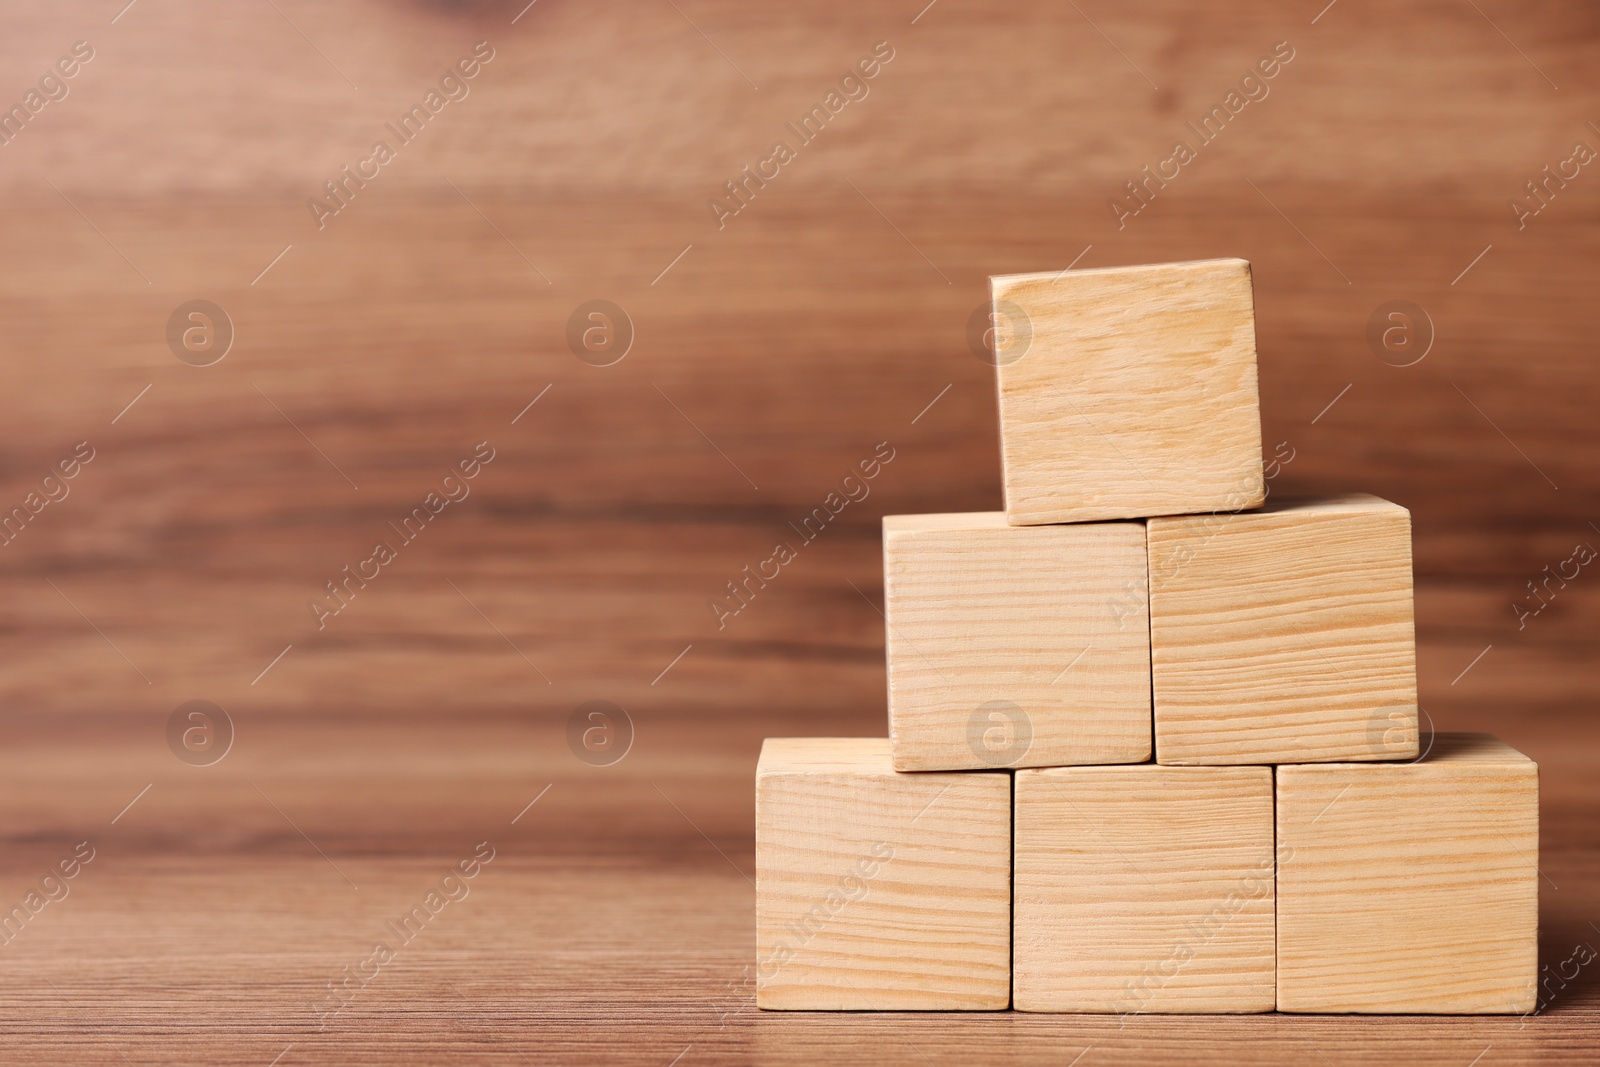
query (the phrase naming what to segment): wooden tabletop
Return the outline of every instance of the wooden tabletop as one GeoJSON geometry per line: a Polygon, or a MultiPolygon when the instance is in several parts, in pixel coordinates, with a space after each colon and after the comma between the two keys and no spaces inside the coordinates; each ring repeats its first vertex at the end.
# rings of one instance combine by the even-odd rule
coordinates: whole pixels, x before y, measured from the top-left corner
{"type": "Polygon", "coordinates": [[[1594,12],[1581,4],[1179,4],[818,3],[771,10],[720,0],[593,6],[550,0],[239,4],[205,12],[165,0],[88,0],[6,13],[0,97],[25,109],[0,151],[0,509],[23,508],[0,549],[0,915],[0,1062],[125,1063],[887,1063],[1592,1063],[1600,1037],[1600,965],[1570,962],[1600,938],[1593,657],[1600,632],[1600,577],[1528,587],[1600,535],[1596,249],[1600,178],[1573,147],[1600,148],[1594,12]],[[884,733],[879,519],[885,514],[999,507],[993,372],[967,340],[989,274],[1237,255],[1254,263],[1264,429],[1275,491],[1379,493],[1414,514],[1421,700],[1438,729],[1494,731],[1542,765],[1542,946],[1549,1006],[1528,1019],[777,1014],[753,1010],[752,774],[763,736],[884,733]],[[894,454],[877,479],[736,615],[710,606],[880,446],[894,454]],[[594,700],[624,709],[632,742],[609,767],[581,761],[569,725],[594,700]],[[578,344],[599,299],[626,313],[632,344],[615,364],[578,344]],[[1165,183],[1142,183],[1216,106],[1227,124],[1165,183]],[[725,184],[765,166],[781,139],[793,156],[733,202],[725,184]],[[233,332],[222,359],[184,330],[220,328],[233,332]],[[817,105],[829,120],[807,143],[789,129],[817,105]],[[408,141],[388,131],[417,105],[427,121],[408,141]],[[1415,346],[1383,341],[1398,307],[1415,346]],[[1282,41],[1294,57],[1244,84],[1282,41]]]}

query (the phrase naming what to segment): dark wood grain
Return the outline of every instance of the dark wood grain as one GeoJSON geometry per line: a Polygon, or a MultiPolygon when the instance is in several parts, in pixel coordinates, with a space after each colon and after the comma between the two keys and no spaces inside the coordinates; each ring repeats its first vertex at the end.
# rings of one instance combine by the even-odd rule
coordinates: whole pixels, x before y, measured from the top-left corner
{"type": "Polygon", "coordinates": [[[1600,582],[1585,569],[1519,629],[1530,582],[1599,534],[1595,269],[1600,173],[1587,166],[1518,230],[1508,202],[1581,140],[1600,149],[1595,11],[1578,4],[1113,5],[815,4],[777,10],[716,0],[592,5],[448,2],[241,5],[201,12],[156,0],[6,11],[0,102],[21,96],[78,39],[96,55],[0,154],[0,508],[16,506],[83,440],[96,456],[0,553],[0,910],[18,903],[81,840],[96,857],[0,951],[0,1061],[23,1063],[823,1062],[1278,1063],[1593,1061],[1600,1031],[1594,963],[1534,1019],[1172,1018],[761,1015],[753,1011],[752,775],[762,736],[884,731],[879,517],[999,506],[992,371],[967,348],[966,323],[994,273],[1238,254],[1254,262],[1265,440],[1293,450],[1274,489],[1377,492],[1413,509],[1422,702],[1439,728],[1494,731],[1542,764],[1542,962],[1555,973],[1579,943],[1600,944],[1593,680],[1600,582]],[[705,204],[881,40],[896,52],[859,99],[720,230],[705,204]],[[496,58],[321,231],[305,203],[480,40],[496,58]],[[1214,143],[1120,230],[1106,204],[1282,40],[1296,55],[1214,143]],[[707,605],[883,440],[896,456],[855,504],[721,630],[707,605]],[[496,457],[423,533],[321,629],[307,604],[484,440],[496,457]],[[317,1005],[399,917],[484,840],[496,858],[336,1016],[317,1005]],[[174,307],[199,297],[224,306],[238,333],[228,357],[205,369],[178,362],[163,336],[174,307]],[[592,368],[566,348],[568,315],[601,297],[626,308],[638,337],[620,364],[592,368]],[[637,736],[620,764],[587,767],[566,746],[568,715],[593,698],[624,706],[637,736]],[[168,717],[196,698],[225,707],[237,736],[221,763],[192,768],[167,749],[168,717]],[[1416,366],[1391,367],[1367,347],[1367,319],[1394,298],[1426,308],[1437,340],[1416,366]]]}

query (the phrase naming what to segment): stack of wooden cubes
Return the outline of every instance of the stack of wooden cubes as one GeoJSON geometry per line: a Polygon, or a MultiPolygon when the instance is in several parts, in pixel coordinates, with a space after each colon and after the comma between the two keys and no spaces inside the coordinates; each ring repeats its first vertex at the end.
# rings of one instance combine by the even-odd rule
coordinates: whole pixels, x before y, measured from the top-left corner
{"type": "Polygon", "coordinates": [[[893,516],[883,519],[889,738],[768,739],[757,766],[757,1004],[774,1009],[1016,1010],[1050,1012],[1251,1012],[1518,1013],[1534,1009],[1537,965],[1538,768],[1492,736],[1418,733],[1409,512],[1366,494],[1269,503],[1263,470],[1250,265],[1238,259],[993,278],[1005,513],[893,516]]]}

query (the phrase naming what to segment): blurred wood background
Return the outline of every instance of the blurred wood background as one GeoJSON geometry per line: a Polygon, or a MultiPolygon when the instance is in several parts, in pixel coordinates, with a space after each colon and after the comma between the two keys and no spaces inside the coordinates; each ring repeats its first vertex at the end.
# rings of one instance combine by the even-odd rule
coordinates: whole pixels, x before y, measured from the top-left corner
{"type": "Polygon", "coordinates": [[[1421,699],[1439,728],[1493,730],[1543,767],[1543,960],[1552,975],[1600,933],[1592,672],[1600,599],[1588,570],[1535,601],[1528,585],[1599,537],[1595,267],[1600,171],[1574,164],[1535,201],[1525,187],[1600,141],[1595,8],[1489,0],[1254,4],[824,3],[775,8],[709,0],[180,4],[172,0],[7,7],[0,45],[0,103],[23,101],[80,40],[94,53],[0,144],[0,510],[63,488],[0,549],[0,910],[19,903],[79,840],[97,853],[0,951],[2,1062],[815,1062],[834,1052],[892,1062],[1180,1060],[1481,1063],[1593,1058],[1597,999],[1593,967],[1551,982],[1548,1010],[1526,1020],[1162,1019],[757,1016],[743,969],[753,960],[752,773],[761,737],[884,731],[879,517],[1000,505],[992,370],[969,349],[967,327],[989,274],[1238,254],[1254,262],[1265,441],[1286,456],[1275,489],[1381,493],[1414,513],[1421,699]],[[896,458],[799,558],[720,630],[709,604],[885,440],[896,458]],[[883,41],[894,53],[865,88],[721,229],[707,205],[883,41]],[[497,858],[337,1016],[316,1007],[385,930],[484,839],[497,858]],[[1294,59],[1124,227],[1108,206],[1282,41],[1294,59]],[[307,206],[482,41],[494,58],[320,230],[307,206]],[[495,459],[322,629],[309,606],[485,440],[495,459]],[[568,749],[568,717],[588,700],[612,700],[632,717],[633,748],[612,767],[587,766],[568,749]],[[226,708],[236,736],[221,762],[190,767],[168,749],[168,719],[191,699],[226,708]],[[592,367],[567,347],[573,310],[602,298],[625,308],[636,336],[624,360],[592,367]],[[223,307],[236,335],[220,363],[192,367],[168,348],[168,317],[197,298],[223,307]],[[1423,360],[1401,368],[1368,345],[1368,319],[1394,299],[1425,308],[1433,340],[1423,360]],[[83,441],[95,455],[69,482],[41,481],[83,441]]]}

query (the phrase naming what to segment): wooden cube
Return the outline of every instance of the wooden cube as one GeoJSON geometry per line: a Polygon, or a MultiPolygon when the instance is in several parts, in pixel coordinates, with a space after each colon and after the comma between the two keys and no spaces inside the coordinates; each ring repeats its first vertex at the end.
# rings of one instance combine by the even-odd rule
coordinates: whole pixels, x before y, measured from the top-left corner
{"type": "Polygon", "coordinates": [[[1297,502],[1276,500],[1260,511],[1149,519],[1152,666],[1156,756],[1162,764],[1264,764],[1412,758],[1418,753],[1410,518],[1404,507],[1360,494],[1297,502]]]}
{"type": "Polygon", "coordinates": [[[1278,897],[1278,1008],[1295,1012],[1440,1013],[1523,1013],[1536,1005],[1538,910],[1538,770],[1534,762],[1487,734],[1439,734],[1420,763],[1287,765],[1277,769],[1278,897]]]}
{"type": "Polygon", "coordinates": [[[1228,510],[1258,506],[1265,498],[1250,265],[1239,258],[993,277],[991,288],[1001,344],[996,356],[1006,515],[1012,524],[1056,523],[1228,510]]]}
{"type": "Polygon", "coordinates": [[[1151,753],[1151,728],[1145,534],[1142,523],[1012,527],[999,512],[885,517],[883,524],[889,719],[894,767],[904,771],[1117,763],[1145,761],[1151,753]]]}
{"type": "Polygon", "coordinates": [[[1272,768],[1263,767],[1170,767],[1147,765],[1023,770],[1015,773],[1015,864],[1013,1002],[1017,1010],[1109,1013],[1262,1012],[1274,1009],[1274,860],[1272,768]]]}
{"type": "Polygon", "coordinates": [[[892,769],[885,739],[766,739],[756,774],[757,1004],[763,1008],[814,1010],[916,1010],[1005,1009],[1009,1001],[1011,921],[1011,781],[1007,772],[900,775],[892,769]]]}

